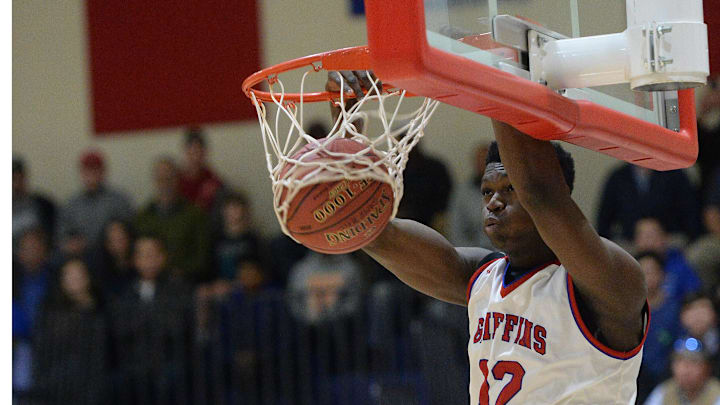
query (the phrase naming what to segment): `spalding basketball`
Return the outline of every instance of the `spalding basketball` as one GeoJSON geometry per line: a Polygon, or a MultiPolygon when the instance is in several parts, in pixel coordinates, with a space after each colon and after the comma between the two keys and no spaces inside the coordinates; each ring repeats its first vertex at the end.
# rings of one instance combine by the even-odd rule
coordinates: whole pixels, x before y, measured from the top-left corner
{"type": "MultiPolygon", "coordinates": [[[[344,180],[312,184],[300,189],[290,202],[285,225],[292,237],[307,247],[318,252],[329,254],[341,254],[360,249],[370,243],[383,231],[390,219],[393,209],[394,197],[392,188],[389,184],[372,179],[344,180]]],[[[361,143],[349,139],[339,138],[325,145],[325,149],[334,152],[357,153],[367,147],[361,143]]],[[[306,162],[336,159],[323,151],[310,152],[316,148],[309,143],[291,158],[298,159],[307,154],[306,162]]],[[[281,172],[280,178],[285,178],[293,164],[288,164],[281,172]]],[[[348,163],[350,168],[364,168],[362,163],[348,163]]],[[[375,162],[380,158],[369,152],[368,156],[375,162]]],[[[284,192],[279,203],[283,204],[284,192]]]]}

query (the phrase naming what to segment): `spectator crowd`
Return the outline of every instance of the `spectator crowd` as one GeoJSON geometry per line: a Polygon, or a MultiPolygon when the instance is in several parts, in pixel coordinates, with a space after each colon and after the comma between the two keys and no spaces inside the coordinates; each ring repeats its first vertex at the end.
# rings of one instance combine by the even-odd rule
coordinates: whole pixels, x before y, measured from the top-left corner
{"type": "MultiPolygon", "coordinates": [[[[251,197],[227,185],[208,162],[208,142],[202,130],[194,128],[185,133],[182,162],[163,154],[152,164],[153,193],[149,203],[135,208],[127,194],[107,182],[107,160],[100,150],[87,150],[77,160],[82,189],[61,205],[28,188],[31,164],[16,156],[13,161],[12,221],[13,285],[12,309],[13,363],[13,397],[17,403],[49,404],[262,403],[404,403],[405,399],[428,404],[467,403],[467,319],[464,309],[435,301],[409,289],[361,252],[333,257],[309,251],[283,235],[263,239],[252,224],[251,197]]],[[[686,171],[657,172],[624,163],[608,177],[601,193],[596,226],[600,234],[621,244],[637,258],[646,276],[651,317],[638,384],[638,404],[715,403],[720,399],[720,318],[720,166],[715,162],[720,151],[708,151],[720,134],[720,126],[710,126],[700,123],[700,180],[692,182],[686,171]]],[[[411,156],[405,172],[405,194],[397,216],[414,219],[440,230],[456,245],[491,247],[482,230],[480,186],[487,148],[480,144],[472,155],[475,172],[471,180],[454,187],[444,163],[428,154],[418,145],[411,156]]],[[[700,111],[712,111],[720,106],[715,93],[707,97],[700,111]]]]}

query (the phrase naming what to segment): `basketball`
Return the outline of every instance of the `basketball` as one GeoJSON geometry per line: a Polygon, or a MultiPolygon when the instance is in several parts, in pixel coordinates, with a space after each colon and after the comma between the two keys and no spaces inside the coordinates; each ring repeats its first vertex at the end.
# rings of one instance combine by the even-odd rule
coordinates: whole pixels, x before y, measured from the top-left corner
{"type": "MultiPolygon", "coordinates": [[[[390,220],[393,209],[394,197],[392,188],[389,184],[373,179],[351,180],[343,179],[338,181],[324,182],[309,185],[301,189],[290,201],[286,221],[286,226],[291,236],[305,246],[317,252],[329,254],[342,254],[357,250],[367,245],[379,235],[390,220]]],[[[348,139],[337,139],[324,146],[332,152],[356,153],[366,148],[362,143],[348,139]]],[[[323,151],[317,151],[302,161],[309,162],[338,159],[323,151]]],[[[298,159],[314,150],[314,145],[308,144],[292,157],[298,159]]],[[[282,170],[280,178],[287,177],[292,164],[288,164],[282,170]]],[[[347,163],[350,168],[357,169],[365,167],[362,163],[347,163]]],[[[369,152],[366,156],[375,161],[379,160],[378,156],[369,152]]],[[[281,206],[286,196],[282,194],[280,201],[281,206]]]]}

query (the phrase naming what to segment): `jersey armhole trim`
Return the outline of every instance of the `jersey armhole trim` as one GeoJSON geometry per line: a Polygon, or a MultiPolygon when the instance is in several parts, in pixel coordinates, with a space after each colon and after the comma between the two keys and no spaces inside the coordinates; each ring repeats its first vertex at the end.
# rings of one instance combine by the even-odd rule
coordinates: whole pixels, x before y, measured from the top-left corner
{"type": "Polygon", "coordinates": [[[561,263],[556,260],[551,262],[541,265],[531,270],[526,273],[520,278],[515,280],[506,286],[505,282],[505,278],[509,267],[509,262],[506,266],[503,272],[500,293],[501,297],[504,298],[536,274],[541,271],[554,264],[559,266],[561,263]]]}
{"type": "Polygon", "coordinates": [[[580,331],[589,343],[601,352],[610,357],[621,360],[626,360],[630,359],[639,353],[643,346],[647,337],[650,323],[650,312],[649,305],[646,301],[643,311],[644,323],[643,327],[644,329],[643,336],[640,343],[636,347],[629,351],[624,352],[618,351],[608,347],[597,339],[590,331],[582,318],[576,302],[574,288],[571,275],[567,273],[567,292],[572,315],[580,331]]]}
{"type": "Polygon", "coordinates": [[[477,279],[487,267],[498,260],[507,258],[507,256],[501,256],[503,257],[498,257],[489,261],[485,263],[477,269],[470,279],[468,283],[466,294],[466,299],[469,303],[471,292],[475,282],[477,279]]]}

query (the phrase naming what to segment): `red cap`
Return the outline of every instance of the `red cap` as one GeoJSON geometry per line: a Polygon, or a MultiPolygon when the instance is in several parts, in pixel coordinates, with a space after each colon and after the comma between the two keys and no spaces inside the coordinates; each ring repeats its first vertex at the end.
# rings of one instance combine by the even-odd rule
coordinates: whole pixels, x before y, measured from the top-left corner
{"type": "Polygon", "coordinates": [[[100,169],[104,168],[104,157],[99,151],[95,150],[86,151],[81,157],[80,162],[81,167],[91,169],[100,169]]]}

